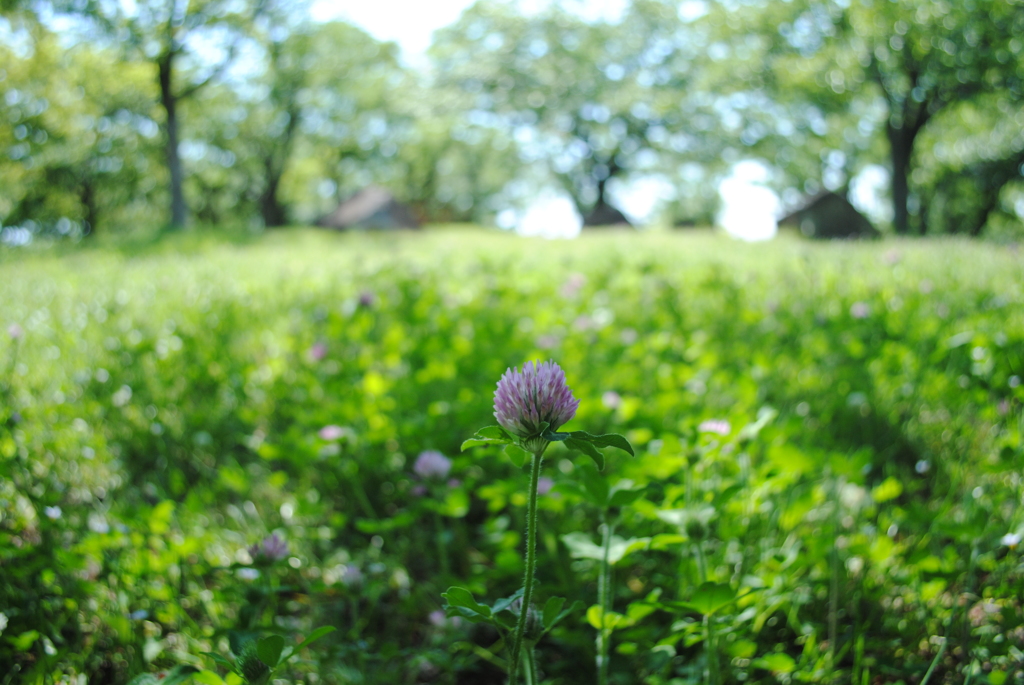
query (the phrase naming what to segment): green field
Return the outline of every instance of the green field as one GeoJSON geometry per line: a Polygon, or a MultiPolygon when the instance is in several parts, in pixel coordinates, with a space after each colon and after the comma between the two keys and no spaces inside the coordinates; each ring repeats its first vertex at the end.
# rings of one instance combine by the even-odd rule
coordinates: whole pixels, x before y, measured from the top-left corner
{"type": "MultiPolygon", "coordinates": [[[[638,454],[607,451],[606,483],[643,491],[639,499],[610,513],[614,520],[610,683],[922,683],[1024,683],[1024,569],[1014,535],[1023,534],[1021,466],[1024,462],[1024,256],[1015,248],[958,240],[816,244],[785,238],[762,244],[741,244],[712,233],[595,233],[573,241],[551,242],[450,226],[413,234],[337,234],[292,230],[236,239],[188,234],[148,244],[92,246],[60,251],[8,252],[0,262],[0,683],[118,684],[187,663],[227,678],[233,652],[244,639],[279,634],[292,646],[318,626],[337,627],[276,672],[273,683],[503,683],[503,652],[492,627],[444,615],[442,591],[459,584],[490,603],[521,585],[526,475],[495,447],[458,448],[478,428],[492,423],[494,385],[505,370],[531,359],[558,361],[581,405],[568,429],[626,434],[638,454]],[[742,596],[704,620],[692,610],[703,582],[742,596]],[[453,461],[444,478],[418,475],[413,464],[425,450],[438,450],[453,461]],[[277,560],[246,551],[274,532],[288,544],[277,560]]],[[[597,601],[601,512],[588,502],[591,459],[552,445],[544,470],[554,487],[541,497],[537,607],[554,595],[583,603],[536,646],[542,683],[596,683],[593,606],[597,601]]]]}

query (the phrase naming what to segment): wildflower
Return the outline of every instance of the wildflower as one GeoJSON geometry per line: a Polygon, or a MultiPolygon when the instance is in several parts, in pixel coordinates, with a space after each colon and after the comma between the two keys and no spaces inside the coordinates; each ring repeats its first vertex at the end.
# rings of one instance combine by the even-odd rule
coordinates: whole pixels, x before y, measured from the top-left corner
{"type": "Polygon", "coordinates": [[[10,325],[7,330],[9,337],[13,340],[19,340],[23,335],[23,329],[19,324],[15,323],[10,325]]]}
{"type": "Polygon", "coordinates": [[[728,421],[720,419],[712,419],[701,422],[698,427],[698,431],[702,433],[713,433],[724,436],[728,435],[731,431],[731,427],[728,421]]]}
{"type": "Polygon", "coordinates": [[[275,533],[248,548],[249,555],[254,559],[262,558],[271,561],[278,561],[288,556],[289,550],[287,543],[275,533]]]}
{"type": "Polygon", "coordinates": [[[850,309],[850,316],[856,319],[862,319],[867,318],[870,314],[870,307],[865,302],[855,302],[850,309]]]}
{"type": "Polygon", "coordinates": [[[58,506],[48,506],[44,508],[44,512],[47,517],[52,520],[55,520],[60,518],[62,514],[62,509],[58,506]]]}
{"type": "Polygon", "coordinates": [[[313,361],[320,361],[325,358],[327,351],[327,347],[325,343],[321,342],[316,342],[308,351],[308,356],[313,361]]]}
{"type": "Polygon", "coordinates": [[[359,567],[354,565],[346,565],[342,577],[342,583],[349,587],[361,584],[363,579],[363,574],[359,567]]]}
{"type": "Polygon", "coordinates": [[[342,427],[335,425],[327,425],[320,429],[318,435],[322,440],[329,441],[337,440],[344,436],[345,431],[342,427]]]}
{"type": "Polygon", "coordinates": [[[538,495],[542,496],[549,493],[554,485],[554,482],[552,478],[545,476],[541,476],[538,480],[538,495]]]}
{"type": "Polygon", "coordinates": [[[365,290],[360,293],[358,300],[358,303],[361,307],[368,308],[373,306],[376,301],[376,295],[371,291],[365,290]]]}
{"type": "Polygon", "coordinates": [[[447,476],[451,468],[452,464],[451,460],[446,457],[438,451],[429,450],[421,453],[417,458],[413,468],[414,472],[422,478],[433,478],[442,479],[447,476]]]}
{"type": "Polygon", "coordinates": [[[1008,533],[1002,537],[1000,541],[1001,544],[1011,549],[1015,549],[1021,541],[1021,536],[1015,533],[1008,533]]]}
{"type": "Polygon", "coordinates": [[[615,410],[621,406],[622,400],[621,396],[616,391],[606,391],[602,396],[602,402],[605,407],[611,410],[615,410]]]}
{"type": "Polygon", "coordinates": [[[568,298],[574,297],[583,287],[586,283],[586,278],[583,274],[577,273],[573,273],[563,285],[561,291],[562,296],[568,298]]]}
{"type": "Polygon", "coordinates": [[[566,383],[564,372],[555,362],[550,361],[539,364],[530,361],[523,365],[523,369],[508,369],[499,381],[494,397],[494,415],[500,425],[511,434],[527,441],[540,437],[545,428],[553,432],[574,416],[579,404],[566,383]]]}

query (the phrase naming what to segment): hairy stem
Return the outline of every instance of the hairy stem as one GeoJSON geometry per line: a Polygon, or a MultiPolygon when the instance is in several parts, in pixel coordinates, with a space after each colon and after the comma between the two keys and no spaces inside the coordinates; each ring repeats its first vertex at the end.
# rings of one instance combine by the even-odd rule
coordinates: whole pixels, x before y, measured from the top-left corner
{"type": "Polygon", "coordinates": [[[536,450],[532,461],[528,508],[526,524],[527,530],[526,566],[524,578],[522,605],[511,651],[509,669],[510,685],[515,685],[518,677],[520,654],[528,616],[529,609],[531,605],[534,578],[536,566],[537,509],[538,486],[545,445],[536,450]]]}
{"type": "Polygon", "coordinates": [[[539,681],[537,671],[535,655],[532,642],[530,643],[523,652],[523,668],[525,681],[524,685],[538,685],[539,681]]]}
{"type": "Polygon", "coordinates": [[[598,602],[601,609],[602,623],[597,632],[597,655],[596,660],[598,680],[598,685],[607,685],[609,674],[609,651],[610,635],[604,624],[606,615],[611,611],[610,590],[610,566],[609,559],[612,531],[612,527],[605,514],[603,525],[602,542],[602,559],[599,573],[598,602]]]}

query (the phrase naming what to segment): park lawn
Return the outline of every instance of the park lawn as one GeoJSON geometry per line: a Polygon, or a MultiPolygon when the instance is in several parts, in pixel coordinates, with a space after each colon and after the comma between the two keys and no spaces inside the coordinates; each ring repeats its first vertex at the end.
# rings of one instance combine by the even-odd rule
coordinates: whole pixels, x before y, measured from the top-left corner
{"type": "MultiPolygon", "coordinates": [[[[185,662],[226,673],[202,652],[228,653],[230,639],[277,632],[292,640],[323,624],[337,627],[279,675],[299,683],[502,683],[491,629],[443,616],[441,592],[457,584],[493,601],[520,586],[525,474],[494,448],[458,446],[491,418],[493,387],[505,369],[531,359],[558,361],[581,405],[569,428],[625,434],[638,455],[607,454],[606,479],[644,489],[643,497],[616,514],[626,552],[613,568],[613,607],[625,616],[613,633],[612,682],[677,683],[702,678],[711,652],[722,682],[820,681],[917,683],[934,662],[937,677],[969,672],[1000,685],[1024,666],[1021,568],[1013,535],[1024,534],[1020,512],[1024,357],[1024,257],[1014,248],[964,240],[810,243],[789,237],[748,245],[708,231],[650,232],[595,231],[570,242],[529,239],[473,227],[446,226],[414,233],[342,235],[302,228],[247,235],[187,234],[144,244],[106,243],[4,256],[0,286],[0,325],[21,327],[0,342],[0,561],[1,663],[12,664],[7,682],[43,682],[67,676],[117,684],[185,662]],[[717,614],[715,649],[705,651],[701,622],[668,600],[688,600],[704,580],[751,593],[717,614]],[[418,476],[414,461],[424,450],[438,450],[453,461],[447,479],[418,476]],[[274,532],[289,543],[285,557],[263,564],[246,549],[274,532]],[[723,434],[699,429],[707,419],[728,422],[723,434]]],[[[575,488],[589,460],[553,446],[544,471],[555,487],[542,500],[538,601],[554,595],[595,604],[598,566],[579,535],[597,542],[599,517],[575,488]]],[[[547,683],[590,682],[595,633],[581,609],[537,646],[547,683]]]]}

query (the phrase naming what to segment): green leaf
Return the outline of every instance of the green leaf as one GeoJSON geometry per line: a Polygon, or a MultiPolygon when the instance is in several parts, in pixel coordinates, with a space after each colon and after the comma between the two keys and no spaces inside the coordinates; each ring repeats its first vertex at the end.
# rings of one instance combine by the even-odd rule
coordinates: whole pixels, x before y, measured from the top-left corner
{"type": "Polygon", "coordinates": [[[203,655],[213,659],[215,663],[229,670],[233,669],[234,667],[233,663],[222,655],[211,652],[202,652],[203,655]]]}
{"type": "Polygon", "coordinates": [[[506,445],[504,450],[506,455],[508,455],[517,468],[522,468],[523,466],[532,455],[516,445],[510,443],[506,445]]]}
{"type": "Polygon", "coordinates": [[[8,637],[7,641],[13,645],[16,650],[24,652],[29,650],[40,636],[39,632],[35,630],[30,630],[22,633],[16,637],[8,637]]]}
{"type": "Polygon", "coordinates": [[[279,635],[272,635],[262,639],[257,642],[256,649],[257,655],[262,662],[273,669],[278,665],[284,646],[284,639],[279,635]]]}
{"type": "Polygon", "coordinates": [[[796,663],[794,659],[785,653],[773,653],[754,661],[753,666],[768,670],[776,674],[783,674],[793,672],[796,667],[796,663]]]}
{"type": "Polygon", "coordinates": [[[640,488],[636,489],[624,489],[613,492],[608,503],[608,507],[622,507],[630,505],[642,498],[646,490],[645,488],[640,488]]]}
{"type": "Polygon", "coordinates": [[[503,428],[497,425],[492,425],[480,429],[476,432],[475,436],[482,439],[510,441],[514,438],[503,428]]]}
{"type": "Polygon", "coordinates": [[[461,452],[473,446],[487,445],[508,444],[513,442],[513,438],[501,426],[488,426],[478,430],[473,437],[464,441],[461,446],[461,452]]]}
{"type": "Polygon", "coordinates": [[[212,671],[203,670],[193,675],[193,679],[197,682],[202,683],[205,685],[225,685],[224,680],[219,675],[212,671]]]}
{"type": "Polygon", "coordinates": [[[764,406],[759,410],[755,421],[743,427],[738,435],[738,440],[753,440],[768,423],[773,420],[778,413],[775,409],[769,406],[764,406]]]}
{"type": "Polygon", "coordinates": [[[570,438],[587,442],[599,448],[612,447],[619,449],[626,452],[631,456],[635,456],[635,452],[630,444],[623,435],[613,434],[594,435],[584,431],[575,431],[570,433],[570,438]]]}
{"type": "Polygon", "coordinates": [[[574,438],[569,438],[562,443],[569,449],[581,452],[591,457],[599,469],[603,471],[604,465],[604,458],[590,442],[585,441],[574,438]]]}
{"type": "Polygon", "coordinates": [[[694,595],[689,602],[667,602],[666,606],[676,609],[697,613],[708,616],[729,605],[741,598],[750,594],[752,590],[740,595],[727,584],[723,583],[715,583],[710,581],[702,584],[694,591],[694,595]]]}
{"type": "Polygon", "coordinates": [[[882,503],[899,497],[903,491],[903,486],[901,482],[894,477],[890,477],[872,489],[872,497],[876,503],[882,503]]]}
{"type": "Polygon", "coordinates": [[[520,588],[518,591],[507,597],[496,600],[493,605],[492,610],[493,614],[496,614],[507,609],[516,600],[522,597],[524,593],[524,588],[520,588]]]}
{"type": "Polygon", "coordinates": [[[607,480],[597,469],[588,464],[582,464],[576,470],[579,480],[584,486],[586,493],[586,499],[596,506],[602,509],[607,508],[610,489],[607,480]]]}
{"type": "MultiPolygon", "coordinates": [[[[448,607],[455,611],[454,615],[460,615],[473,622],[492,622],[492,611],[490,607],[478,603],[470,592],[464,588],[453,586],[447,592],[442,594],[448,603],[448,607]]],[[[447,615],[453,615],[450,611],[447,615]]]]}
{"type": "Polygon", "coordinates": [[[551,597],[546,601],[543,611],[543,625],[546,630],[551,628],[559,615],[566,601],[564,597],[551,597]]]}
{"type": "Polygon", "coordinates": [[[570,437],[570,433],[561,433],[550,431],[546,431],[542,433],[541,437],[549,441],[564,441],[570,437]]]}
{"type": "Polygon", "coordinates": [[[587,611],[586,616],[588,621],[593,628],[600,630],[603,628],[610,631],[615,629],[621,623],[625,622],[626,617],[621,614],[614,612],[609,612],[605,613],[600,605],[592,605],[587,611]]]}
{"type": "MultiPolygon", "coordinates": [[[[584,605],[581,601],[577,600],[568,608],[563,610],[559,613],[547,624],[547,618],[545,612],[545,628],[544,633],[546,633],[552,629],[566,617],[571,614],[583,608],[584,605]]],[[[547,610],[547,604],[544,609],[547,610]]]]}
{"type": "Polygon", "coordinates": [[[179,664],[173,668],[161,682],[161,685],[179,685],[192,678],[195,674],[199,673],[201,669],[191,665],[183,664],[179,664]]]}
{"type": "Polygon", "coordinates": [[[686,536],[675,534],[659,534],[651,537],[650,549],[655,550],[663,550],[675,545],[682,544],[689,540],[686,536]]]}
{"type": "Polygon", "coordinates": [[[334,626],[321,626],[308,635],[304,640],[297,645],[289,649],[280,660],[279,663],[285,662],[302,649],[306,647],[315,641],[337,630],[334,626]]]}
{"type": "MultiPolygon", "coordinates": [[[[569,550],[572,557],[592,559],[600,561],[604,559],[604,551],[601,546],[593,543],[587,534],[580,532],[573,532],[562,536],[561,539],[569,550]]],[[[632,538],[626,539],[613,535],[610,540],[608,558],[609,565],[615,565],[631,552],[648,547],[651,538],[632,538]]]]}

